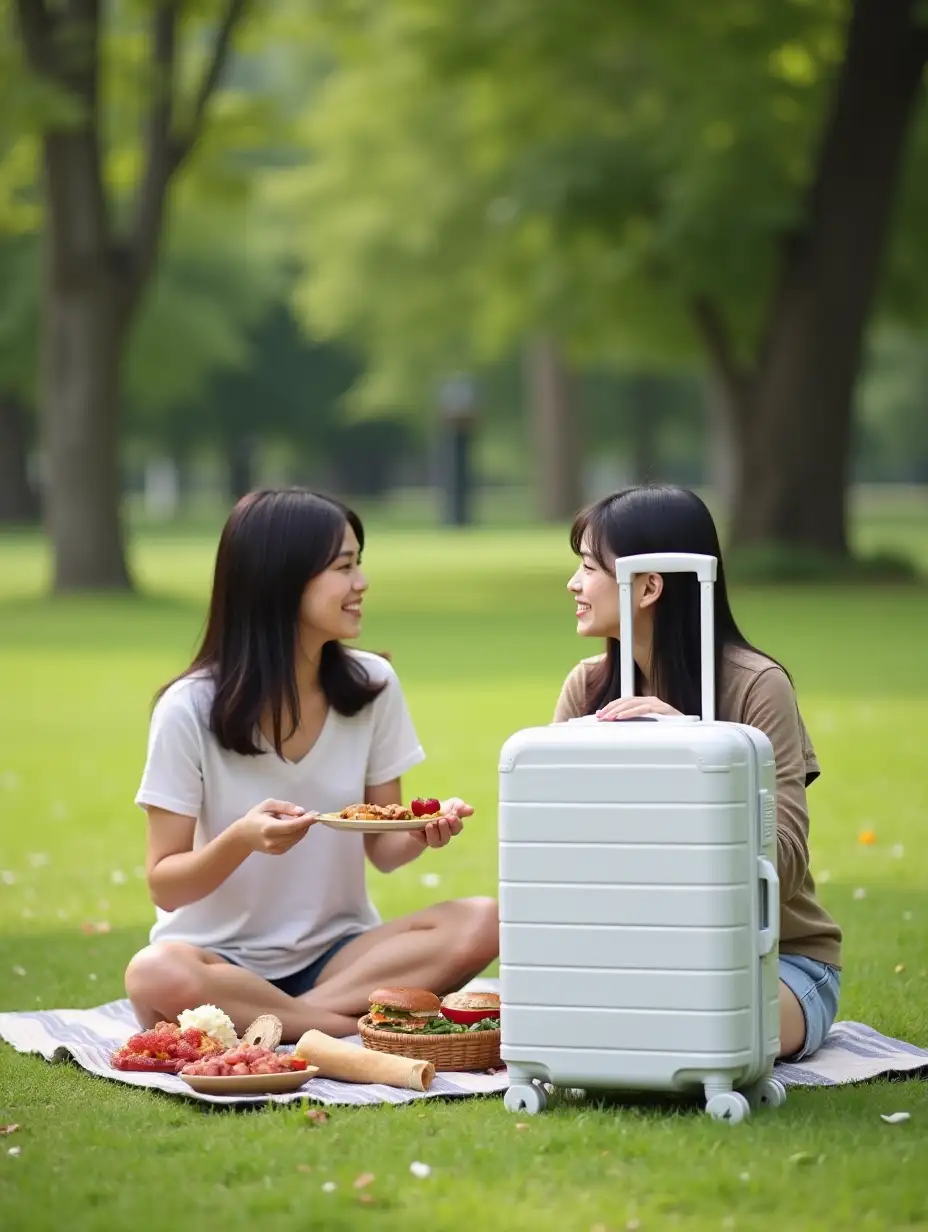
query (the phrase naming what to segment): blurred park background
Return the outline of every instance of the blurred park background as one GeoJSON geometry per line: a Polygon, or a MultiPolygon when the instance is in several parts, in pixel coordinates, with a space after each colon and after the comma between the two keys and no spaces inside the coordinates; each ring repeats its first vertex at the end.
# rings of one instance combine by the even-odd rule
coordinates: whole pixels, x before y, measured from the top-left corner
{"type": "MultiPolygon", "coordinates": [[[[0,1010],[92,1005],[123,996],[123,967],[150,929],[142,815],[134,808],[153,692],[187,664],[204,616],[218,531],[234,499],[258,484],[304,483],[350,500],[366,517],[371,588],[362,644],[391,652],[428,755],[403,792],[467,796],[477,811],[457,843],[370,885],[385,917],[452,896],[497,892],[497,751],[518,727],[549,721],[564,675],[583,653],[564,586],[573,568],[565,528],[578,505],[630,481],[678,481],[705,493],[725,530],[739,623],[792,672],[824,772],[810,793],[812,865],[822,898],[846,931],[841,1014],[927,1047],[928,871],[924,859],[928,678],[928,14],[923,0],[622,0],[0,0],[0,1010]]],[[[10,1229],[194,1226],[356,1228],[356,1173],[376,1172],[377,1227],[549,1229],[768,1227],[772,1210],[792,1228],[927,1226],[922,1158],[877,1113],[925,1106],[916,1083],[796,1093],[776,1116],[758,1117],[717,1154],[713,1126],[655,1112],[566,1108],[520,1136],[498,1101],[430,1106],[394,1132],[399,1109],[339,1110],[337,1126],[296,1132],[293,1116],[210,1117],[106,1083],[0,1049],[0,1120],[21,1123],[22,1154],[0,1169],[0,1206],[10,1229]],[[438,1165],[427,1186],[408,1176],[412,1158],[438,1165]],[[306,1201],[331,1176],[339,1192],[306,1201]]]]}
{"type": "Polygon", "coordinates": [[[570,8],[531,0],[320,0],[0,1],[0,524],[42,528],[56,591],[132,588],[132,527],[215,528],[235,498],[257,484],[306,483],[354,500],[395,526],[564,522],[583,501],[630,481],[673,480],[704,489],[724,522],[744,576],[819,578],[851,572],[905,576],[925,517],[928,476],[928,110],[924,85],[928,14],[916,0],[786,0],[779,5],[581,0],[570,8]]]}

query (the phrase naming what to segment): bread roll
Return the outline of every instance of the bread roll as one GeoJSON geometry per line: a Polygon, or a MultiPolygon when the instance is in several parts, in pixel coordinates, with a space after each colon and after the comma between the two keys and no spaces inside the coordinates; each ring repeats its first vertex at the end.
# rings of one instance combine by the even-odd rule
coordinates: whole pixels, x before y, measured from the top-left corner
{"type": "Polygon", "coordinates": [[[304,1033],[296,1045],[295,1053],[309,1064],[319,1067],[317,1077],[357,1083],[376,1083],[423,1092],[428,1091],[435,1076],[435,1068],[432,1063],[366,1049],[329,1036],[317,1030],[311,1030],[304,1033]]]}

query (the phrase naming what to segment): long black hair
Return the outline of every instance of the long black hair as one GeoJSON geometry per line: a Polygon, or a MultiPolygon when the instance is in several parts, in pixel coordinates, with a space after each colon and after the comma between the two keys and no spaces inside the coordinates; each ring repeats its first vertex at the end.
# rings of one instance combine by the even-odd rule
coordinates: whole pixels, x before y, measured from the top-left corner
{"type": "MultiPolygon", "coordinates": [[[[359,516],[336,500],[297,488],[251,492],[236,503],[223,529],[218,547],[208,619],[201,646],[187,670],[178,679],[205,672],[216,684],[209,724],[221,747],[248,756],[263,752],[258,743],[260,719],[270,711],[275,752],[282,757],[283,741],[300,726],[300,705],[295,670],[302,596],[308,581],[322,573],[340,553],[347,525],[353,529],[362,550],[365,534],[359,516]],[[284,734],[285,715],[290,729],[284,734]]],[[[373,683],[362,665],[335,639],[323,645],[318,678],[326,700],[339,714],[351,717],[372,701],[385,685],[373,683]]]]}
{"type": "MultiPolygon", "coordinates": [[[[597,501],[577,515],[570,532],[571,549],[580,556],[582,545],[605,571],[612,573],[614,557],[646,553],[683,552],[716,556],[718,563],[714,597],[716,699],[720,697],[722,663],[727,647],[755,650],[739,629],[730,607],[719,537],[712,515],[702,500],[694,492],[674,486],[650,485],[628,488],[597,501]]],[[[663,574],[663,589],[654,607],[652,656],[648,691],[684,714],[701,714],[700,591],[695,574],[663,574]]],[[[605,660],[588,676],[587,714],[621,696],[621,666],[618,640],[608,637],[605,660]]],[[[640,694],[644,686],[643,674],[636,665],[635,692],[640,694]]]]}

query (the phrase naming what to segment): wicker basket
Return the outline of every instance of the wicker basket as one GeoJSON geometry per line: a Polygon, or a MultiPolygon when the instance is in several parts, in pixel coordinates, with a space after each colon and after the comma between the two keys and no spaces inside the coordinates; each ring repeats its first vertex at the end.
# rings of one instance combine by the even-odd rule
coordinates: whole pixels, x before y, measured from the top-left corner
{"type": "Polygon", "coordinates": [[[369,1016],[363,1016],[358,1025],[364,1047],[372,1050],[404,1056],[413,1059],[431,1062],[437,1071],[475,1071],[501,1068],[500,1048],[501,1034],[500,1029],[452,1034],[415,1034],[392,1032],[372,1027],[369,1016]]]}

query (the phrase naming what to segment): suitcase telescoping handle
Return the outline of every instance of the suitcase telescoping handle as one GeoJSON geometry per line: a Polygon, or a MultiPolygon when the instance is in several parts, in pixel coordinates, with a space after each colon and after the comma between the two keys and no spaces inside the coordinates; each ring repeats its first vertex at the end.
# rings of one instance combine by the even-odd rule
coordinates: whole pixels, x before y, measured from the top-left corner
{"type": "Polygon", "coordinates": [[[632,624],[632,581],[635,576],[646,573],[695,572],[700,586],[700,618],[702,718],[711,722],[715,717],[714,605],[714,588],[717,572],[717,560],[716,556],[688,553],[655,553],[618,557],[615,567],[620,593],[620,619],[622,635],[620,639],[621,697],[633,697],[635,684],[632,624]]]}

